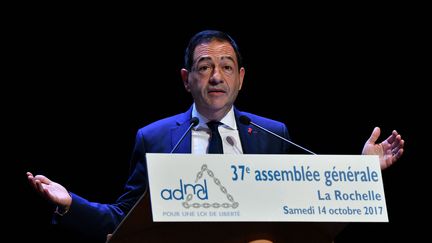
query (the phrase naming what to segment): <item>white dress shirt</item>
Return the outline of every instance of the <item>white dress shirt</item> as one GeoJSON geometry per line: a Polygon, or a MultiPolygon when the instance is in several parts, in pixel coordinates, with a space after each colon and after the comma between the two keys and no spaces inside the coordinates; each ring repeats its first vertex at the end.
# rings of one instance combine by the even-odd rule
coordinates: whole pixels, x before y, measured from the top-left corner
{"type": "MultiPolygon", "coordinates": [[[[232,106],[230,111],[226,115],[220,122],[224,124],[218,127],[222,140],[224,154],[243,154],[241,143],[237,126],[235,119],[234,111],[232,106]]],[[[192,129],[192,147],[191,152],[194,154],[206,154],[208,148],[210,137],[210,130],[206,124],[209,120],[201,115],[196,109],[195,104],[193,104],[192,117],[196,117],[199,118],[200,123],[192,129]]]]}

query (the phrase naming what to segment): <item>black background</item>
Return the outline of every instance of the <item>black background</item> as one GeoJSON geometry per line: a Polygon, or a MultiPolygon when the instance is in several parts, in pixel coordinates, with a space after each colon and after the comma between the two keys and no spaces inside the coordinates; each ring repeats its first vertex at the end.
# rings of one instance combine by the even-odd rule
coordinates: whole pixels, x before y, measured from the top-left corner
{"type": "Polygon", "coordinates": [[[425,76],[426,64],[426,31],[421,8],[395,8],[367,6],[334,10],[331,5],[322,12],[320,6],[303,9],[273,7],[271,12],[264,9],[255,12],[242,10],[212,11],[211,7],[201,11],[178,12],[175,16],[167,11],[154,11],[145,7],[113,6],[19,6],[6,19],[6,50],[5,76],[2,93],[6,165],[12,165],[12,183],[6,186],[15,193],[5,195],[6,213],[12,215],[8,223],[20,233],[9,233],[17,239],[57,242],[74,241],[77,237],[50,225],[52,206],[32,191],[26,180],[25,171],[46,175],[65,186],[70,190],[92,201],[111,203],[120,195],[128,174],[129,162],[137,129],[156,120],[188,110],[192,100],[183,87],[180,75],[184,48],[192,35],[204,29],[217,29],[225,31],[237,40],[244,58],[246,73],[244,85],[236,104],[239,109],[282,121],[288,126],[293,140],[319,154],[359,154],[363,145],[376,125],[382,128],[381,142],[394,129],[398,130],[406,141],[406,152],[402,159],[383,173],[390,223],[353,223],[337,238],[335,242],[369,242],[406,237],[418,237],[421,233],[418,216],[425,216],[428,211],[423,205],[425,179],[421,174],[427,161],[422,161],[420,142],[427,134],[425,115],[430,109],[426,108],[425,81],[430,80],[430,75],[425,76]]]}

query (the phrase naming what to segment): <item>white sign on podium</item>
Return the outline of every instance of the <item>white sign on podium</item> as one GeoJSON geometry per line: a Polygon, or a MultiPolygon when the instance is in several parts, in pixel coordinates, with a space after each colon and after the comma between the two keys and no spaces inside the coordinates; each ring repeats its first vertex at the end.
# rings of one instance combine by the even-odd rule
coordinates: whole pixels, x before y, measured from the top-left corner
{"type": "Polygon", "coordinates": [[[154,222],[226,222],[230,221],[245,222],[286,222],[290,221],[319,222],[388,222],[388,218],[380,166],[378,156],[366,155],[250,155],[208,154],[204,155],[184,154],[155,154],[147,153],[147,159],[152,213],[154,222]]]}

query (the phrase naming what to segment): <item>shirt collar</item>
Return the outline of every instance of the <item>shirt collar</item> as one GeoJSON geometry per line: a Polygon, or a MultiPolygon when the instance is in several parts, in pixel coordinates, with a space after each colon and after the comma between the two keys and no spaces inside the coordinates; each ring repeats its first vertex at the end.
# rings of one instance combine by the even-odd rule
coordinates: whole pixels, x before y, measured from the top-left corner
{"type": "MultiPolygon", "coordinates": [[[[235,130],[237,129],[233,105],[229,112],[222,118],[220,122],[223,123],[223,126],[228,129],[235,130]]],[[[198,112],[194,102],[192,112],[192,117],[196,117],[200,120],[199,124],[193,129],[195,130],[208,129],[207,125],[206,124],[209,120],[203,116],[198,112]]]]}

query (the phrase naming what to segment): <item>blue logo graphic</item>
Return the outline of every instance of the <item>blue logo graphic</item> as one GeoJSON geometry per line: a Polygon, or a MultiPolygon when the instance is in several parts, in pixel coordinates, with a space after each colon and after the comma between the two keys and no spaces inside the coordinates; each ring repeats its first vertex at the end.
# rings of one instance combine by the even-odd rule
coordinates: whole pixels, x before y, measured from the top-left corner
{"type": "Polygon", "coordinates": [[[208,194],[207,183],[205,179],[203,180],[203,184],[184,184],[182,179],[180,179],[179,182],[179,188],[175,189],[163,189],[161,192],[161,197],[165,200],[183,200],[185,199],[185,195],[190,195],[188,194],[194,195],[198,198],[202,200],[208,200],[208,194]]]}

